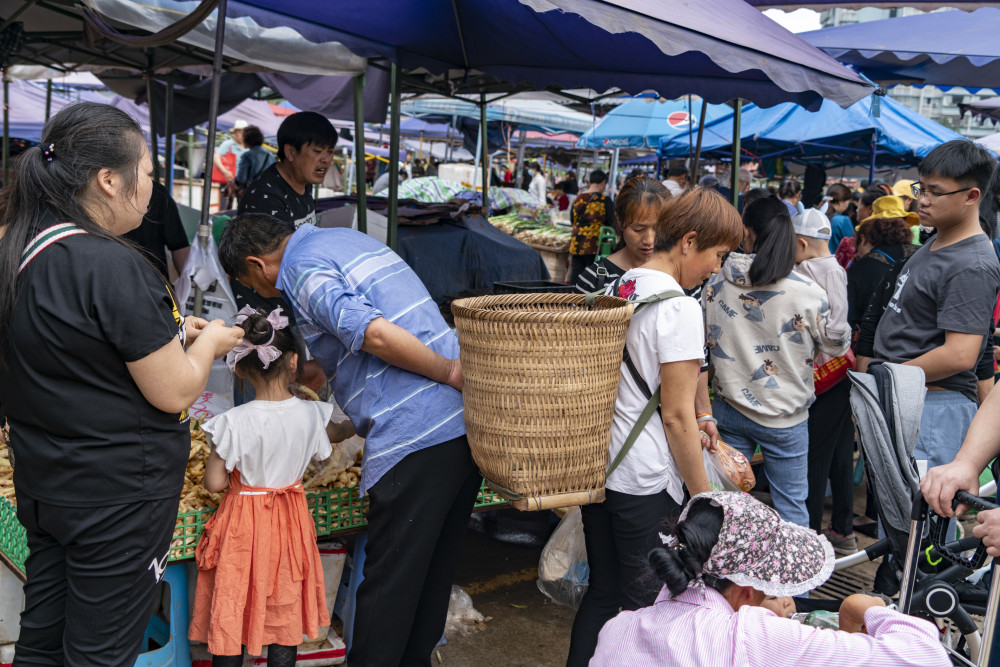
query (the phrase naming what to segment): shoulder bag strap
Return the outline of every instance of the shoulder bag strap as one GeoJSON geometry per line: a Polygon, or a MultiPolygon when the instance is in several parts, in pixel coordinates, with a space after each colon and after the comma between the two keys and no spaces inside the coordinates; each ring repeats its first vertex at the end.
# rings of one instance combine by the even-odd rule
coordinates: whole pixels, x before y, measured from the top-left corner
{"type": "Polygon", "coordinates": [[[18,270],[18,276],[35,257],[45,249],[54,243],[66,237],[78,234],[85,234],[88,233],[73,223],[67,222],[54,225],[47,228],[34,237],[28,244],[21,255],[21,263],[18,270]]]}

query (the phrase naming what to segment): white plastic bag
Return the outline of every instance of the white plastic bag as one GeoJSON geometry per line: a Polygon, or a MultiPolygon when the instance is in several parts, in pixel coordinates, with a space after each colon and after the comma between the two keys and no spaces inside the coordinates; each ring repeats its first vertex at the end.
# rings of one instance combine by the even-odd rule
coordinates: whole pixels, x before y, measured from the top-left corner
{"type": "Polygon", "coordinates": [[[485,629],[485,617],[474,608],[471,597],[459,586],[453,585],[451,591],[446,623],[444,632],[446,639],[452,639],[463,636],[485,629]]]}
{"type": "Polygon", "coordinates": [[[589,578],[589,567],[583,530],[582,517],[579,507],[573,507],[564,516],[543,549],[539,564],[539,577],[537,584],[540,591],[556,603],[578,608],[588,586],[589,578]]]}
{"type": "MultiPolygon", "coordinates": [[[[192,245],[183,269],[177,280],[175,291],[178,305],[184,316],[193,315],[196,287],[202,290],[202,310],[200,317],[210,321],[222,318],[227,324],[232,322],[237,312],[236,301],[230,288],[228,278],[219,261],[217,248],[213,237],[209,234],[206,247],[202,248],[200,241],[197,237],[192,245]]],[[[213,364],[206,391],[231,398],[233,385],[233,376],[226,365],[224,359],[218,359],[213,364]]]]}

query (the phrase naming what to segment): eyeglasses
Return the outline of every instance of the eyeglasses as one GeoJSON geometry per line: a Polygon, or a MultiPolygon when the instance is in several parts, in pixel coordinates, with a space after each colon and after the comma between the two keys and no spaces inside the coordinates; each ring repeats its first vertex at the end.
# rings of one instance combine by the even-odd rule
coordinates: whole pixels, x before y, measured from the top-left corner
{"type": "Polygon", "coordinates": [[[939,197],[951,195],[968,191],[974,188],[970,187],[960,189],[949,192],[939,193],[927,190],[922,187],[918,184],[915,183],[910,186],[910,190],[913,198],[918,199],[925,196],[932,201],[939,197]]]}

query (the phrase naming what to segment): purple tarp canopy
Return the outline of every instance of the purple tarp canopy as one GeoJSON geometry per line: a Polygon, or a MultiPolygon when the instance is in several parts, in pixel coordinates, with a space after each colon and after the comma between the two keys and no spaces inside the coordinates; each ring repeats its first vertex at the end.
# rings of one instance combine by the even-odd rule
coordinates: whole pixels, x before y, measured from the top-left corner
{"type": "Polygon", "coordinates": [[[800,37],[842,62],[851,65],[879,83],[911,83],[933,85],[944,88],[959,86],[972,90],[1000,87],[1000,8],[983,8],[973,12],[955,11],[939,12],[860,23],[801,33],[800,37]]]}
{"type": "MultiPolygon", "coordinates": [[[[815,110],[825,97],[845,107],[870,93],[871,87],[850,71],[740,0],[717,0],[695,3],[684,0],[341,0],[332,3],[313,0],[230,0],[228,15],[248,62],[287,60],[287,71],[293,71],[307,48],[328,45],[361,57],[389,59],[411,73],[424,69],[434,75],[456,70],[481,72],[512,84],[530,84],[538,90],[552,85],[606,90],[618,87],[635,94],[651,88],[667,98],[694,93],[713,103],[743,97],[765,107],[790,100],[815,110]],[[288,36],[288,44],[277,50],[271,42],[253,39],[255,32],[274,37],[288,36]],[[252,51],[258,42],[264,51],[258,54],[252,51]]],[[[120,0],[87,0],[101,12],[137,25],[191,11],[197,1],[149,0],[141,5],[142,17],[122,13],[137,4],[120,0]]],[[[311,58],[306,64],[314,69],[324,63],[311,58]]]]}

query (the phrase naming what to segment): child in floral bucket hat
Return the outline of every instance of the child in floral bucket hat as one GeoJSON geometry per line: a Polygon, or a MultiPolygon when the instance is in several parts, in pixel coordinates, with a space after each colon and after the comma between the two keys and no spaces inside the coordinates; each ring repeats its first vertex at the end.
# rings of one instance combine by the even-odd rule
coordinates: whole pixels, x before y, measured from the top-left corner
{"type": "Polygon", "coordinates": [[[672,532],[662,536],[663,546],[650,551],[648,562],[664,585],[653,606],[635,611],[625,611],[604,625],[590,666],[620,665],[625,655],[630,666],[679,665],[694,667],[825,665],[943,667],[950,664],[933,624],[886,608],[881,598],[859,595],[846,598],[841,608],[841,628],[845,628],[849,614],[859,613],[854,633],[816,628],[774,614],[776,597],[802,594],[823,583],[834,569],[834,553],[828,540],[807,528],[783,521],[774,510],[745,493],[715,492],[694,495],[672,532]]]}

